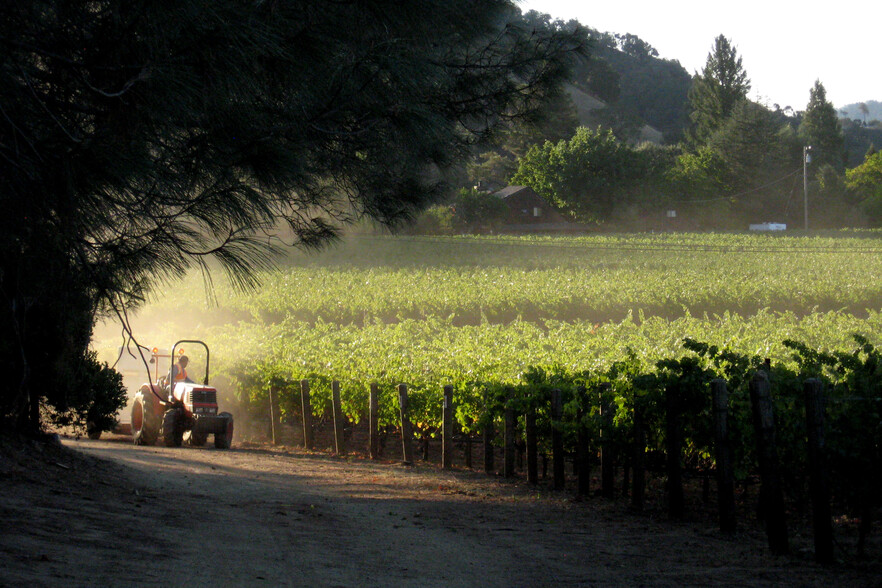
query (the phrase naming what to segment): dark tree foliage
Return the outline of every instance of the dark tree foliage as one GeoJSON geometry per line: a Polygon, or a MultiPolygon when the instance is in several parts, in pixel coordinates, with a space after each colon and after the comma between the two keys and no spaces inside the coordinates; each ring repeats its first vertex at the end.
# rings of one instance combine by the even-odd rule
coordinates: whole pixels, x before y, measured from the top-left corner
{"type": "Polygon", "coordinates": [[[706,144],[687,150],[679,156],[669,175],[670,180],[684,202],[690,202],[709,213],[704,213],[702,222],[721,228],[741,228],[760,219],[779,219],[783,222],[793,222],[798,211],[793,204],[798,191],[802,189],[801,147],[792,126],[777,113],[748,100],[744,100],[735,105],[730,115],[707,140],[706,144]]]}
{"type": "Polygon", "coordinates": [[[493,142],[500,147],[500,151],[514,158],[522,157],[534,144],[547,140],[556,141],[571,137],[580,124],[573,101],[568,93],[565,92],[557,96],[552,97],[543,104],[536,120],[520,121],[505,126],[505,128],[496,133],[493,142]]]}
{"type": "MultiPolygon", "coordinates": [[[[576,64],[570,81],[578,88],[601,100],[609,105],[616,102],[620,96],[621,89],[620,85],[621,75],[614,69],[605,55],[611,51],[618,52],[614,38],[610,35],[600,33],[591,29],[584,29],[587,40],[591,43],[592,53],[589,58],[581,60],[576,64]]],[[[536,14],[531,11],[528,16],[536,14]]],[[[539,15],[546,18],[548,15],[539,15]]]]}
{"type": "Polygon", "coordinates": [[[493,230],[504,222],[509,211],[507,206],[502,199],[490,194],[473,189],[461,189],[451,203],[453,213],[452,228],[459,232],[480,232],[493,230]]]}
{"type": "Polygon", "coordinates": [[[51,408],[50,419],[56,425],[75,428],[79,433],[98,434],[113,429],[116,424],[115,414],[126,404],[127,394],[121,374],[98,361],[95,352],[88,352],[84,355],[65,359],[62,363],[64,367],[63,378],[55,389],[47,392],[47,399],[51,408]]]}
{"type": "Polygon", "coordinates": [[[736,105],[730,116],[720,128],[709,138],[708,145],[717,151],[726,163],[730,174],[730,182],[735,190],[742,191],[768,184],[797,169],[799,165],[799,147],[791,129],[787,126],[780,123],[771,111],[760,105],[749,101],[742,101],[736,105]]]}
{"type": "Polygon", "coordinates": [[[732,113],[737,104],[745,100],[750,89],[750,82],[742,66],[742,61],[728,39],[721,34],[715,40],[713,49],[708,55],[706,63],[701,73],[695,76],[689,95],[689,101],[691,108],[691,118],[693,125],[691,132],[693,143],[697,145],[703,144],[712,133],[722,126],[732,113]]]}
{"type": "Polygon", "coordinates": [[[477,140],[489,134],[503,121],[532,115],[566,75],[571,53],[581,51],[584,36],[577,31],[528,28],[508,0],[381,1],[101,0],[83,2],[38,0],[0,3],[0,233],[0,362],[4,376],[0,394],[0,417],[21,426],[38,427],[37,410],[64,357],[82,357],[95,312],[122,311],[141,300],[151,285],[170,281],[192,266],[218,261],[238,284],[251,284],[254,269],[269,265],[278,244],[265,234],[283,223],[298,246],[318,246],[334,236],[337,224],[367,216],[393,226],[441,193],[443,173],[477,140]]]}
{"type": "Polygon", "coordinates": [[[451,178],[450,183],[458,181],[459,185],[475,186],[481,184],[483,189],[498,189],[504,187],[517,168],[519,158],[523,157],[532,146],[547,140],[556,141],[568,138],[574,134],[579,125],[579,119],[573,101],[568,92],[564,92],[547,100],[534,120],[511,121],[495,132],[490,139],[474,146],[472,159],[466,166],[462,178],[451,178]]]}
{"type": "Polygon", "coordinates": [[[816,81],[810,92],[810,99],[799,128],[799,133],[805,144],[812,146],[813,172],[828,164],[840,172],[844,169],[845,159],[845,143],[841,124],[833,104],[826,100],[826,91],[821,81],[816,81]]]}
{"type": "Polygon", "coordinates": [[[592,37],[597,43],[596,59],[606,64],[616,76],[618,91],[610,106],[616,118],[622,119],[628,117],[638,120],[641,124],[648,124],[662,132],[666,142],[672,143],[677,141],[689,121],[686,107],[688,91],[693,81],[688,72],[676,61],[659,58],[655,49],[635,35],[627,34],[614,37],[592,31],[592,37]]]}
{"type": "Polygon", "coordinates": [[[846,168],[852,168],[858,166],[863,162],[867,155],[871,155],[877,147],[882,144],[882,125],[877,128],[866,126],[853,120],[845,119],[840,119],[840,123],[842,127],[844,143],[844,147],[846,154],[846,168]]]}
{"type": "MultiPolygon", "coordinates": [[[[556,21],[548,14],[531,11],[523,15],[528,26],[573,32],[580,30],[584,43],[591,45],[591,55],[576,61],[570,82],[579,89],[606,103],[606,108],[596,111],[590,120],[582,119],[581,124],[593,126],[597,124],[615,129],[620,137],[647,124],[663,132],[666,142],[672,143],[679,139],[688,123],[687,95],[692,83],[691,75],[676,61],[660,59],[656,50],[648,43],[633,34],[614,35],[583,27],[576,21],[556,21]]],[[[545,136],[540,139],[558,140],[557,137],[545,136]]],[[[553,110],[548,116],[556,117],[553,110]]]]}
{"type": "Polygon", "coordinates": [[[578,86],[599,99],[609,104],[617,102],[621,94],[621,74],[614,69],[608,60],[594,57],[583,64],[580,68],[581,77],[577,77],[573,80],[578,86]]]}
{"type": "Polygon", "coordinates": [[[659,56],[658,51],[649,44],[635,35],[629,34],[617,34],[616,37],[619,46],[622,52],[639,60],[648,60],[659,56]]]}
{"type": "MultiPolygon", "coordinates": [[[[510,178],[517,169],[518,159],[524,156],[533,145],[542,143],[547,140],[556,141],[571,137],[580,123],[577,108],[571,96],[572,74],[564,87],[566,91],[548,96],[530,116],[504,121],[491,136],[487,137],[472,148],[472,156],[465,168],[463,177],[453,179],[459,181],[459,185],[472,187],[480,184],[483,190],[501,188],[507,185],[510,178]]],[[[549,34],[556,32],[575,36],[584,47],[591,47],[591,41],[586,30],[578,22],[555,20],[547,14],[530,11],[522,16],[522,26],[549,34]]],[[[587,51],[582,51],[578,59],[574,59],[574,67],[582,68],[586,62],[593,61],[587,51]]],[[[451,192],[448,199],[456,199],[455,193],[451,192]]]]}
{"type": "Polygon", "coordinates": [[[800,185],[799,147],[790,126],[782,125],[773,112],[760,105],[745,100],[735,106],[729,118],[709,139],[708,145],[714,149],[726,166],[727,184],[732,187],[735,202],[744,222],[749,223],[752,219],[783,218],[792,199],[794,188],[800,185]]]}

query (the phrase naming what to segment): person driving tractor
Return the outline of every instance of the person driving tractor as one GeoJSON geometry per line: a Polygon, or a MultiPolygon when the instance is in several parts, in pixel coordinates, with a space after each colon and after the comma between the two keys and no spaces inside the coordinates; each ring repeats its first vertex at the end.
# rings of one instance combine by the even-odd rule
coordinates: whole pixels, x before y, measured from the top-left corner
{"type": "Polygon", "coordinates": [[[186,366],[188,365],[189,361],[188,357],[182,354],[172,369],[172,377],[174,383],[181,382],[193,383],[194,381],[189,378],[186,371],[186,366]]]}

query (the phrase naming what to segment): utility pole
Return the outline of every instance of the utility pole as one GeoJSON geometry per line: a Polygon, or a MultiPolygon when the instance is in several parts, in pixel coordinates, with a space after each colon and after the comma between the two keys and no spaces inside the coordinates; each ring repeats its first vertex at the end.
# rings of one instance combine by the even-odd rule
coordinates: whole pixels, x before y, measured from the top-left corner
{"type": "Polygon", "coordinates": [[[804,197],[804,230],[807,231],[809,227],[808,220],[808,191],[807,168],[807,164],[811,162],[811,151],[812,147],[809,145],[803,147],[803,163],[804,197]]]}

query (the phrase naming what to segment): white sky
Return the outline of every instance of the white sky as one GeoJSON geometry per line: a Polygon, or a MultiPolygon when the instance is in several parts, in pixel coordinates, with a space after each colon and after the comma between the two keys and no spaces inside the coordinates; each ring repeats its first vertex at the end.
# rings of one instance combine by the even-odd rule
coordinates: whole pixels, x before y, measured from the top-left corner
{"type": "Polygon", "coordinates": [[[523,12],[535,10],[563,20],[576,19],[584,25],[603,32],[634,34],[655,48],[661,58],[678,60],[691,75],[702,69],[716,37],[722,33],[733,43],[751,82],[750,97],[768,105],[792,106],[795,110],[804,110],[809,100],[809,92],[817,78],[824,84],[828,100],[838,107],[871,100],[882,101],[882,71],[879,67],[879,53],[882,43],[882,1],[852,0],[841,3],[797,2],[786,0],[746,0],[722,3],[693,0],[599,0],[519,0],[523,12]]]}

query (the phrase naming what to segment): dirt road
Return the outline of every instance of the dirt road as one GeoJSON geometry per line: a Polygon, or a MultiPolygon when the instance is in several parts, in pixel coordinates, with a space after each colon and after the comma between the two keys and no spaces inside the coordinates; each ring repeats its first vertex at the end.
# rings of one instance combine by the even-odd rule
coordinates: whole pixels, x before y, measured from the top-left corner
{"type": "Polygon", "coordinates": [[[627,513],[622,505],[594,499],[577,503],[569,497],[461,470],[449,473],[432,466],[407,467],[392,463],[297,452],[236,447],[231,450],[137,447],[120,438],[106,441],[62,440],[74,452],[46,448],[34,460],[8,449],[0,462],[4,482],[0,487],[0,585],[92,586],[135,585],[294,586],[661,586],[872,585],[874,577],[850,569],[817,567],[806,554],[774,559],[754,533],[723,540],[713,528],[694,523],[680,524],[627,513]]]}

